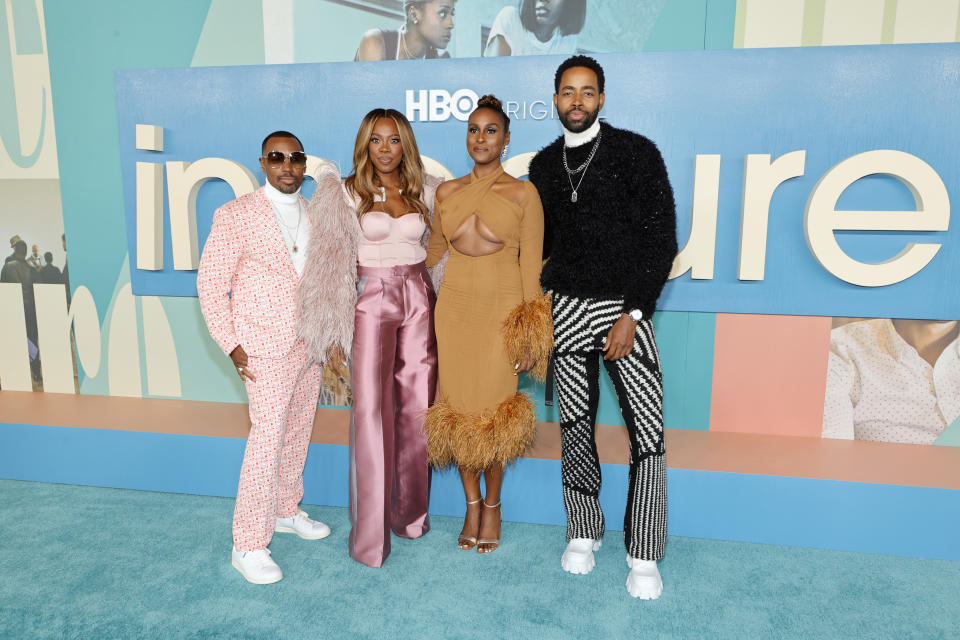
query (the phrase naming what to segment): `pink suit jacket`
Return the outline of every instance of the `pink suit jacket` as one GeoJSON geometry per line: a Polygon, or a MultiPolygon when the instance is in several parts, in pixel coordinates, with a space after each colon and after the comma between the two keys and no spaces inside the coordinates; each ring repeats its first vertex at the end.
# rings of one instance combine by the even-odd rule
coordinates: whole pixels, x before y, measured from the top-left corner
{"type": "MultiPolygon", "coordinates": [[[[213,224],[202,253],[197,278],[197,289],[202,313],[210,334],[227,356],[240,344],[249,356],[269,358],[282,358],[288,355],[297,341],[295,294],[299,278],[283,238],[273,210],[262,188],[227,203],[215,212],[213,224]]],[[[306,207],[307,201],[301,196],[301,204],[306,207]]]]}

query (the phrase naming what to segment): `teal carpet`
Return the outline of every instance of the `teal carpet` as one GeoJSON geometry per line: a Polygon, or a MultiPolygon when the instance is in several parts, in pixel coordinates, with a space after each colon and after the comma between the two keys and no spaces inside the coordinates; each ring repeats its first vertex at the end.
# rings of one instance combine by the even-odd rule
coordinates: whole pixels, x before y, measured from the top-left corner
{"type": "Polygon", "coordinates": [[[0,638],[384,638],[917,638],[957,638],[960,633],[960,563],[671,537],[661,567],[666,590],[659,601],[646,602],[630,599],[624,587],[627,571],[620,533],[609,532],[597,557],[597,568],[587,576],[566,576],[559,567],[564,531],[558,527],[505,523],[502,548],[487,557],[455,548],[460,521],[437,516],[431,532],[416,542],[394,538],[392,555],[382,569],[369,569],[347,557],[348,514],[343,508],[305,507],[334,528],[331,538],[310,542],[279,533],[270,547],[286,575],[282,583],[266,586],[248,585],[229,564],[232,500],[216,498],[0,480],[0,638]]]}

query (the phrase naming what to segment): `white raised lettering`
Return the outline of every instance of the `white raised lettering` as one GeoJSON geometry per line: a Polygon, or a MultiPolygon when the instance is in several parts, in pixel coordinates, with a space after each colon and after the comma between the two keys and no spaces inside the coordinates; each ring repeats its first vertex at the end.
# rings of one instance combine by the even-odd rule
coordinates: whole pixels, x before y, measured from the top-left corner
{"type": "Polygon", "coordinates": [[[811,193],[806,206],[804,224],[806,239],[811,252],[823,268],[838,278],[856,285],[874,287],[894,284],[915,275],[931,261],[942,245],[938,243],[909,243],[896,255],[885,261],[873,264],[860,262],[847,255],[839,245],[834,232],[838,230],[882,231],[946,231],[949,225],[950,209],[949,196],[943,181],[934,169],[920,158],[906,152],[891,150],[874,150],[855,155],[837,164],[823,175],[811,193]],[[911,190],[916,206],[916,211],[835,211],[836,203],[843,192],[858,179],[875,174],[887,175],[900,181],[911,190]]]}
{"type": "Polygon", "coordinates": [[[199,258],[196,216],[196,200],[198,192],[204,183],[213,178],[223,179],[233,190],[236,198],[254,191],[260,186],[257,179],[245,166],[237,162],[221,158],[204,158],[192,163],[184,162],[167,162],[167,192],[170,215],[171,241],[175,270],[193,270],[198,268],[199,258]]]}
{"type": "Polygon", "coordinates": [[[675,278],[689,271],[692,279],[713,279],[714,272],[721,158],[721,154],[696,154],[690,236],[687,243],[675,258],[669,278],[675,278]]]}
{"type": "Polygon", "coordinates": [[[475,92],[469,89],[460,89],[450,96],[451,111],[455,118],[461,121],[467,121],[470,115],[476,107],[479,97],[475,92]]]}
{"type": "Polygon", "coordinates": [[[530,107],[529,112],[533,120],[541,120],[545,119],[550,115],[550,111],[545,101],[541,100],[535,100],[530,103],[530,107]]]}
{"type": "Polygon", "coordinates": [[[440,89],[434,89],[429,91],[429,115],[428,119],[431,121],[443,121],[449,118],[451,111],[450,107],[451,97],[447,91],[440,89]]]}
{"type": "Polygon", "coordinates": [[[136,162],[136,265],[138,269],[149,270],[163,270],[163,164],[136,162]]]}
{"type": "Polygon", "coordinates": [[[417,91],[410,89],[405,91],[406,113],[406,117],[411,121],[423,121],[428,119],[428,92],[424,89],[417,91]]]}
{"type": "Polygon", "coordinates": [[[783,155],[771,162],[769,154],[748,154],[745,160],[738,273],[739,280],[764,280],[770,202],[775,191],[784,181],[803,175],[805,170],[805,150],[798,150],[783,155]]]}

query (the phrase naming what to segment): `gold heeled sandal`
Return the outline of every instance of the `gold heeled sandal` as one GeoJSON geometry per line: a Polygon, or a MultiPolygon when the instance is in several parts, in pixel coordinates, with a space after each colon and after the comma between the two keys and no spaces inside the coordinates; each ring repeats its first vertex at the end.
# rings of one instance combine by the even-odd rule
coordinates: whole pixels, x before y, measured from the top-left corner
{"type": "MultiPolygon", "coordinates": [[[[496,539],[479,539],[476,544],[477,552],[482,554],[494,552],[499,547],[500,539],[499,537],[496,539]],[[487,549],[481,549],[479,545],[494,545],[487,549]]],[[[495,505],[488,505],[484,500],[483,507],[491,509],[495,509],[500,507],[502,501],[498,501],[495,505]]],[[[500,523],[502,527],[502,511],[500,514],[500,523]]]]}
{"type": "MultiPolygon", "coordinates": [[[[468,551],[473,549],[478,543],[476,536],[466,536],[461,533],[457,540],[458,548],[468,551]]],[[[472,501],[466,501],[467,506],[476,504],[482,501],[482,497],[472,501]]],[[[466,514],[465,519],[466,521],[466,514]]]]}

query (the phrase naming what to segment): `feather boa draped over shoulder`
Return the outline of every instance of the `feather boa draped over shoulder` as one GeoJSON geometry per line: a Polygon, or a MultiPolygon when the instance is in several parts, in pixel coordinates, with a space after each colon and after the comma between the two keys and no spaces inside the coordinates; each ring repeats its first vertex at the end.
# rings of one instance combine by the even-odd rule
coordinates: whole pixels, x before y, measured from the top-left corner
{"type": "MultiPolygon", "coordinates": [[[[352,347],[355,304],[357,300],[357,248],[361,231],[356,213],[356,201],[344,189],[339,171],[332,163],[324,162],[315,175],[316,188],[306,211],[311,227],[310,240],[306,250],[306,264],[298,284],[296,297],[298,336],[305,342],[308,359],[323,366],[327,364],[327,352],[332,347],[340,346],[348,356],[352,347]]],[[[430,175],[425,175],[422,197],[429,210],[430,223],[432,223],[436,191],[442,180],[430,175]]],[[[442,279],[444,260],[429,270],[436,290],[442,279]]],[[[429,242],[430,227],[429,223],[421,242],[425,248],[429,242]]]]}
{"type": "Polygon", "coordinates": [[[324,367],[328,359],[327,352],[332,347],[341,346],[345,355],[350,353],[353,336],[354,312],[357,296],[357,248],[360,229],[354,208],[348,200],[341,181],[340,173],[332,163],[323,163],[315,176],[316,188],[306,210],[311,229],[304,270],[299,281],[296,294],[298,335],[305,342],[308,359],[324,367]]]}
{"type": "MultiPolygon", "coordinates": [[[[436,191],[444,180],[429,174],[425,174],[424,179],[422,198],[428,208],[429,214],[427,229],[421,240],[422,245],[426,250],[429,245],[429,240],[435,217],[436,191]]],[[[427,268],[428,274],[431,279],[435,292],[438,292],[443,279],[445,267],[449,257],[448,251],[435,266],[427,268]]]]}

